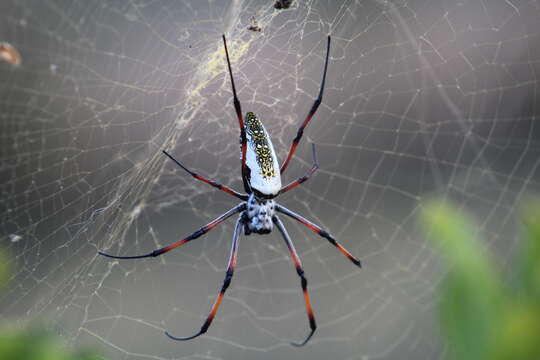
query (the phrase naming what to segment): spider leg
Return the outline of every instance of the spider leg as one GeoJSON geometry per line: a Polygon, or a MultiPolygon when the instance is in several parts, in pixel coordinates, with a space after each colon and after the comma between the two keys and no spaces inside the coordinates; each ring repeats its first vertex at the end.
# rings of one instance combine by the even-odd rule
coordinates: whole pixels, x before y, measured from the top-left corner
{"type": "Polygon", "coordinates": [[[288,234],[283,224],[277,216],[273,216],[273,221],[282,235],[289,251],[292,260],[296,269],[296,271],[301,280],[301,284],[305,302],[310,327],[311,331],[305,340],[301,343],[291,343],[292,345],[300,347],[305,345],[310,339],[313,335],[316,330],[317,326],[309,296],[307,285],[307,280],[304,275],[304,272],[301,261],[297,253],[293,243],[288,234]]]}
{"type": "Polygon", "coordinates": [[[311,175],[319,168],[319,164],[316,155],[315,146],[316,145],[312,143],[312,151],[313,161],[314,163],[311,169],[303,176],[297,179],[296,181],[292,182],[284,187],[280,190],[280,194],[282,194],[292,189],[301,184],[310,178],[311,175]]]}
{"type": "Polygon", "coordinates": [[[240,232],[243,226],[242,216],[237,220],[232,240],[231,250],[225,277],[220,293],[218,295],[206,320],[199,331],[194,335],[187,337],[175,337],[166,331],[165,333],[170,339],[181,341],[190,340],[206,333],[212,322],[219,308],[225,293],[231,282],[236,265],[239,239],[240,232]]]}
{"type": "Polygon", "coordinates": [[[296,150],[297,145],[302,137],[304,129],[308,124],[317,110],[322,101],[323,93],[327,71],[329,55],[330,47],[330,36],[328,36],[327,41],[327,50],[325,63],[323,75],[321,84],[320,91],[311,108],[307,116],[302,124],[298,130],[295,138],[294,138],[285,161],[281,166],[280,173],[283,174],[296,150]]]}
{"type": "Polygon", "coordinates": [[[301,216],[282,206],[276,204],[276,210],[296,220],[307,227],[314,232],[325,238],[333,245],[344,255],[352,262],[359,267],[361,267],[361,262],[335,240],[334,237],[317,225],[309,221],[301,216]]]}
{"type": "Polygon", "coordinates": [[[188,236],[165,247],[155,250],[150,253],[142,255],[130,256],[116,256],[112,255],[99,251],[98,253],[103,256],[116,259],[137,259],[151,257],[156,257],[184,244],[201,236],[214,228],[228,218],[237,213],[244,210],[246,206],[245,203],[241,203],[241,204],[231,209],[201,228],[197,230],[188,236]]]}
{"type": "Polygon", "coordinates": [[[193,177],[198,180],[202,181],[216,188],[236,197],[244,201],[248,199],[247,195],[239,193],[232,189],[213,180],[203,177],[192,171],[187,168],[183,165],[171,155],[164,150],[161,151],[172,160],[179,166],[193,177]]]}
{"type": "Polygon", "coordinates": [[[225,35],[222,35],[225,51],[232,87],[233,95],[233,101],[238,120],[240,131],[241,157],[241,169],[242,177],[244,188],[247,193],[251,193],[251,189],[247,178],[246,155],[247,145],[247,141],[243,118],[240,101],[238,99],[237,95],[228,52],[225,35]]]}

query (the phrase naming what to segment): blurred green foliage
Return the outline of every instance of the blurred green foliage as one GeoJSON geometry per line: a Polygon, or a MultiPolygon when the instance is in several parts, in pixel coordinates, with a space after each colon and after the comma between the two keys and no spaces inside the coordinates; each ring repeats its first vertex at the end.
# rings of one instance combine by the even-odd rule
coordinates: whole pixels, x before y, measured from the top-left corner
{"type": "Polygon", "coordinates": [[[494,265],[494,258],[487,249],[487,245],[478,240],[477,228],[467,215],[459,211],[446,202],[432,201],[426,203],[422,212],[422,220],[430,239],[440,254],[449,264],[449,271],[440,286],[441,299],[439,309],[442,328],[449,346],[451,359],[469,360],[540,360],[540,201],[536,200],[525,205],[522,215],[524,234],[520,254],[515,264],[517,278],[505,284],[501,274],[494,265]]]}
{"type": "MultiPolygon", "coordinates": [[[[66,348],[61,342],[57,336],[50,332],[37,327],[27,327],[19,329],[14,329],[5,324],[0,324],[0,360],[103,360],[104,358],[93,351],[87,350],[71,350],[66,348]]],[[[0,293],[7,283],[10,266],[6,252],[0,249],[0,293]]]]}
{"type": "Polygon", "coordinates": [[[5,360],[102,360],[103,358],[94,352],[88,350],[78,351],[70,351],[60,342],[56,336],[49,332],[38,328],[31,328],[29,329],[23,329],[19,331],[3,331],[0,335],[0,359],[5,360]]]}

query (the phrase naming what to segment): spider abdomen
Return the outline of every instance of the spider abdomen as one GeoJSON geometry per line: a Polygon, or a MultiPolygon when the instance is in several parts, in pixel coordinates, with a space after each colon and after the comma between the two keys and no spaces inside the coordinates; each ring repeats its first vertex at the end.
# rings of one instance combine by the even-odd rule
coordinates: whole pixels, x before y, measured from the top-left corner
{"type": "Polygon", "coordinates": [[[245,119],[245,125],[247,146],[246,153],[246,165],[249,169],[249,182],[251,187],[262,195],[268,197],[272,197],[277,195],[281,188],[280,168],[277,159],[273,146],[269,136],[261,122],[253,112],[247,112],[245,119]]]}

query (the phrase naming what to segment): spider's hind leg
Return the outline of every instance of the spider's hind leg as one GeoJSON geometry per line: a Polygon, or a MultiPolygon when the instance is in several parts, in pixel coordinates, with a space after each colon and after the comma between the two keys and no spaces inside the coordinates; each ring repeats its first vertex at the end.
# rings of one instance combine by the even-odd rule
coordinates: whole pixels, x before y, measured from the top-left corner
{"type": "Polygon", "coordinates": [[[320,105],[322,101],[325,84],[326,77],[328,65],[329,56],[330,48],[330,41],[331,39],[329,35],[327,38],[327,49],[323,75],[319,92],[318,96],[315,100],[306,118],[297,131],[297,133],[292,143],[287,156],[280,169],[280,172],[283,176],[285,170],[287,167],[295,152],[299,142],[303,135],[304,130],[307,126],[311,120],[320,105]]]}
{"type": "Polygon", "coordinates": [[[312,149],[313,165],[311,169],[303,176],[292,182],[280,190],[279,194],[282,194],[294,188],[308,180],[319,167],[319,163],[318,162],[314,143],[312,143],[312,149]]]}
{"type": "Polygon", "coordinates": [[[242,200],[247,200],[248,195],[240,193],[232,189],[213,180],[202,176],[192,171],[186,167],[179,161],[163,149],[162,152],[180,167],[188,173],[194,178],[198,180],[202,181],[218,189],[236,197],[242,200]]]}

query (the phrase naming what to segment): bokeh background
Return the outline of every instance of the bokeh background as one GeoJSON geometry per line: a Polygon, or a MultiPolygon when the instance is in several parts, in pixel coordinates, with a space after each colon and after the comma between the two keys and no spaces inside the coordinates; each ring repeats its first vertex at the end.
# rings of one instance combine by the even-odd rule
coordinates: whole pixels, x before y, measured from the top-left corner
{"type": "Polygon", "coordinates": [[[271,0],[235,1],[178,0],[170,1],[51,1],[3,0],[0,4],[0,42],[8,42],[22,54],[21,66],[0,62],[0,242],[11,258],[9,284],[0,296],[0,322],[23,324],[41,322],[74,345],[95,347],[112,359],[414,359],[440,359],[445,355],[434,313],[439,299],[435,290],[446,270],[425,239],[417,221],[423,199],[434,196],[450,199],[476,217],[477,233],[498,256],[498,267],[513,275],[511,263],[518,244],[516,210],[521,200],[540,190],[540,101],[540,2],[509,0],[470,1],[430,0],[295,1],[289,10],[275,10],[271,0]],[[190,342],[176,343],[163,336],[164,329],[183,337],[198,331],[222,283],[234,221],[230,221],[205,236],[162,257],[137,261],[116,261],[97,256],[98,249],[120,255],[145,253],[185,236],[236,204],[237,200],[191,178],[160,154],[165,148],[192,169],[240,190],[238,132],[221,38],[226,33],[242,109],[257,113],[270,133],[281,160],[319,89],[327,34],[333,37],[324,101],[308,129],[283,182],[291,181],[311,167],[310,141],[317,144],[321,168],[307,183],[279,198],[279,202],[328,229],[365,265],[360,271],[324,240],[288,219],[284,219],[304,263],[319,328],[309,345],[300,350],[288,344],[305,338],[308,328],[299,282],[279,234],[241,237],[237,272],[216,319],[206,335],[190,342]],[[260,33],[247,30],[254,22],[263,29],[260,33]]]}

